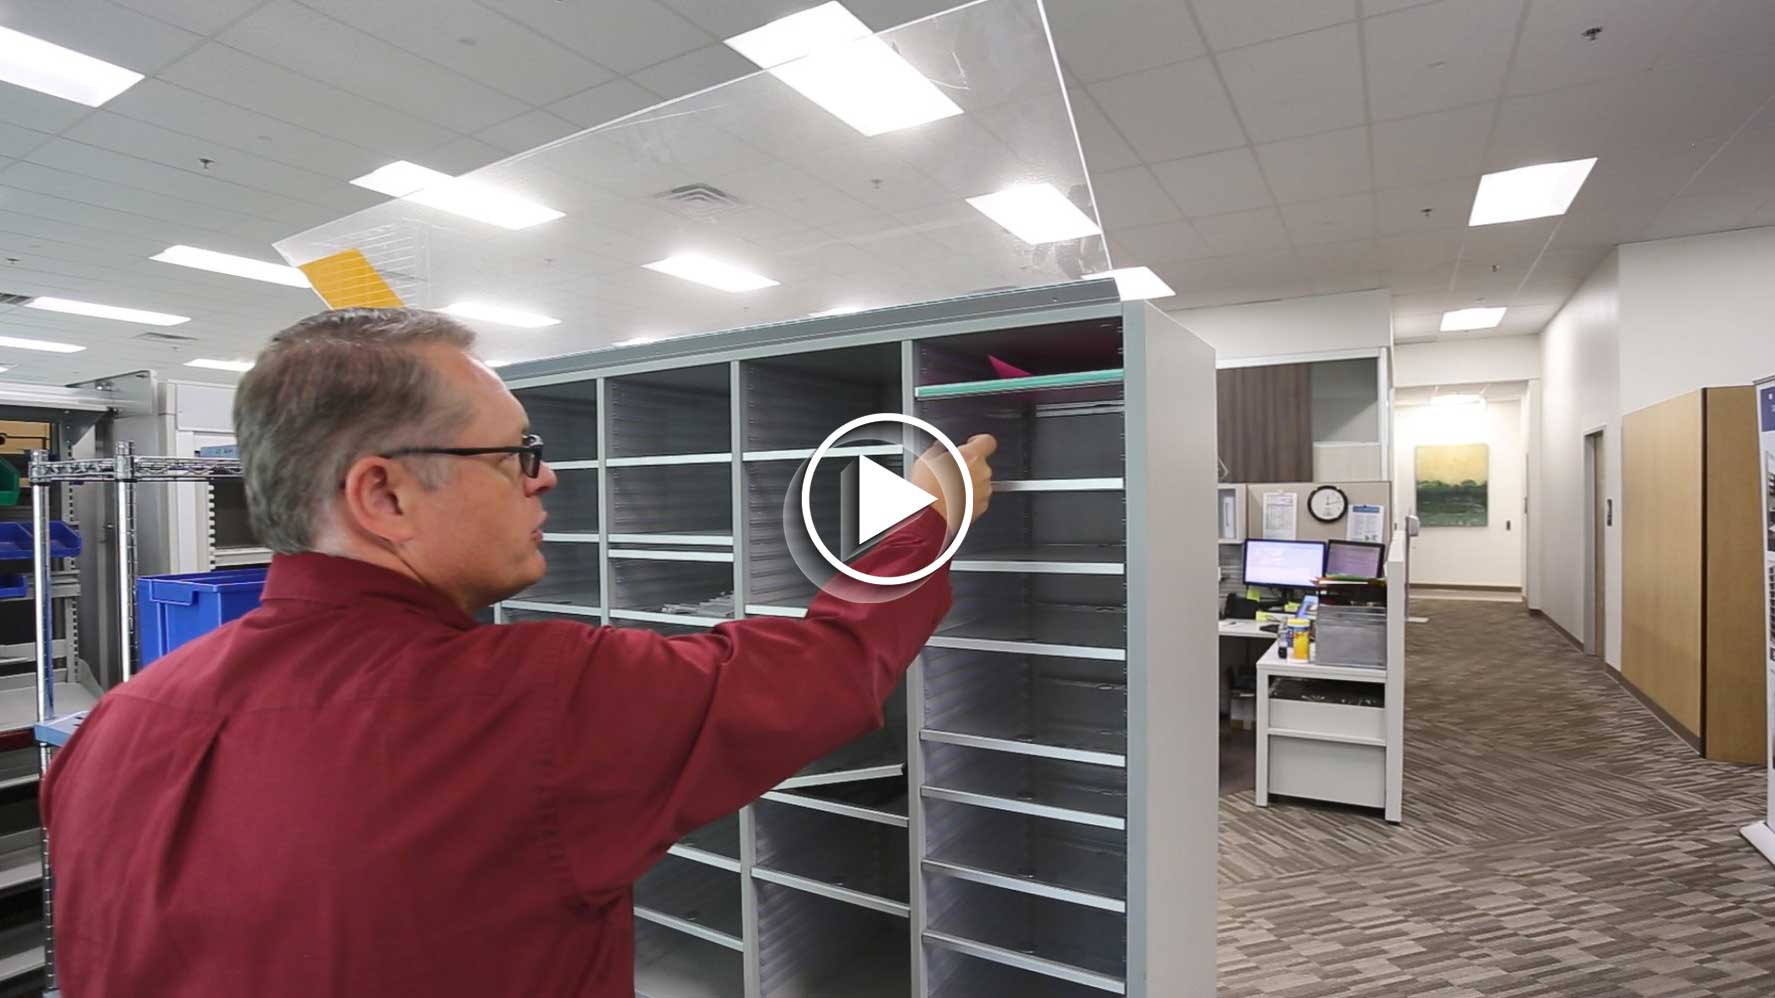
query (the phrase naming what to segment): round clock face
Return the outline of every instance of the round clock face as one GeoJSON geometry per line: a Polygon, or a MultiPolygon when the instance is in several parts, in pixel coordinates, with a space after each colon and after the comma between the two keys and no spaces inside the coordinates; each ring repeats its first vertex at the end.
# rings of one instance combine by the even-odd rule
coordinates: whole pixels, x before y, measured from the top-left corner
{"type": "Polygon", "coordinates": [[[1347,496],[1339,489],[1333,486],[1322,486],[1314,491],[1309,498],[1308,505],[1310,513],[1321,522],[1334,522],[1344,517],[1348,504],[1347,496]]]}

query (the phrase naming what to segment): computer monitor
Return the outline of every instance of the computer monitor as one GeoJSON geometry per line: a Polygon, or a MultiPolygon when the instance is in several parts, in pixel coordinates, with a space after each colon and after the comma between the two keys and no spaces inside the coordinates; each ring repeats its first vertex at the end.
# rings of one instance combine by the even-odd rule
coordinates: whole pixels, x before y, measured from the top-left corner
{"type": "Polygon", "coordinates": [[[1325,573],[1326,545],[1321,541],[1246,540],[1243,554],[1243,576],[1246,585],[1299,589],[1313,589],[1325,573]]]}
{"type": "Polygon", "coordinates": [[[1385,557],[1385,545],[1380,543],[1332,540],[1327,543],[1326,575],[1341,576],[1353,576],[1370,579],[1381,578],[1385,557]]]}

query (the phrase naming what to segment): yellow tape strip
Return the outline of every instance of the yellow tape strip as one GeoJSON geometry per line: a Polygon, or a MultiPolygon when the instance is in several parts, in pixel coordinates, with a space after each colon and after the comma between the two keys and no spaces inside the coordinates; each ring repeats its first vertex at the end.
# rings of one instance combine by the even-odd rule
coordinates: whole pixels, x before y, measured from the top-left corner
{"type": "Polygon", "coordinates": [[[315,289],[330,308],[363,307],[400,307],[404,304],[359,249],[350,249],[299,266],[315,289]]]}

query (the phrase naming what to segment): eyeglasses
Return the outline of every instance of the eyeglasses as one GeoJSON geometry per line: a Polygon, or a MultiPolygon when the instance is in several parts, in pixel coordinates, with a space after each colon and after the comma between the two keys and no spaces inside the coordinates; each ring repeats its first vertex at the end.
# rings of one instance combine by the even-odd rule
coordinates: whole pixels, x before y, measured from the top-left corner
{"type": "Polygon", "coordinates": [[[510,447],[461,448],[404,448],[379,455],[385,458],[393,458],[416,455],[434,455],[467,457],[494,454],[518,454],[520,469],[525,477],[534,478],[539,476],[543,458],[543,440],[535,434],[524,434],[520,446],[510,447]]]}

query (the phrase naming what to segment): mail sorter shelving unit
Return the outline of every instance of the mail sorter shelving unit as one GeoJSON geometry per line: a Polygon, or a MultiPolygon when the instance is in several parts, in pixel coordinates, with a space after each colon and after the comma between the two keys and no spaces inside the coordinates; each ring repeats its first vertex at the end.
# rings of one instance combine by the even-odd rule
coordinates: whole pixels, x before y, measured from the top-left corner
{"type": "MultiPolygon", "coordinates": [[[[926,418],[957,440],[985,431],[1000,439],[992,513],[975,524],[953,565],[954,608],[885,709],[886,727],[807,768],[737,814],[692,833],[636,885],[637,993],[658,998],[980,998],[1114,994],[1186,998],[1213,994],[1215,833],[1214,590],[1194,565],[1208,560],[1214,474],[1213,355],[1203,344],[1145,305],[1123,305],[1103,281],[756,328],[507,368],[562,483],[546,501],[549,579],[499,608],[503,620],[557,614],[681,635],[744,616],[802,616],[816,591],[789,554],[785,524],[800,520],[796,475],[828,433],[854,417],[887,410],[926,418]],[[991,356],[1034,372],[1029,378],[995,378],[991,356]]],[[[815,496],[836,495],[836,476],[856,453],[905,471],[899,446],[851,443],[818,467],[815,496]]],[[[833,503],[815,502],[815,522],[830,544],[843,526],[833,503]]]]}

